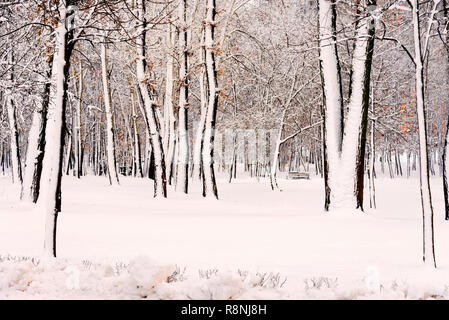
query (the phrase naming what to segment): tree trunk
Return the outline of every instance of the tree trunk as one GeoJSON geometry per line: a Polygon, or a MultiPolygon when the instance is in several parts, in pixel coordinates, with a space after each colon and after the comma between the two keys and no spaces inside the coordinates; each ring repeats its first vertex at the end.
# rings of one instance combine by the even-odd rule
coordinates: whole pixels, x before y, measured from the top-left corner
{"type": "Polygon", "coordinates": [[[201,178],[202,166],[201,159],[201,155],[203,147],[203,138],[205,126],[206,117],[207,109],[207,84],[206,71],[205,58],[204,37],[204,31],[202,37],[202,45],[199,50],[201,67],[199,77],[200,100],[201,110],[200,120],[196,132],[192,168],[192,177],[196,177],[201,178]]]}
{"type": "Polygon", "coordinates": [[[412,0],[413,33],[414,35],[415,65],[416,99],[418,120],[420,177],[420,186],[423,221],[423,260],[425,264],[436,266],[434,243],[433,211],[429,177],[429,166],[427,138],[427,128],[424,92],[423,54],[421,51],[421,42],[418,0],[412,0]]]}
{"type": "Polygon", "coordinates": [[[203,169],[203,196],[206,197],[213,194],[218,200],[218,193],[215,176],[214,165],[214,149],[215,127],[218,102],[217,74],[214,49],[215,49],[214,36],[216,8],[216,0],[206,0],[207,10],[205,30],[205,38],[206,66],[209,92],[208,93],[208,101],[205,126],[202,157],[203,169]]]}
{"type": "MultiPolygon", "coordinates": [[[[20,152],[19,139],[19,133],[17,123],[17,117],[15,104],[13,96],[13,89],[9,87],[5,90],[6,107],[8,115],[8,119],[10,136],[10,148],[11,152],[12,172],[11,170],[13,183],[22,184],[22,172],[20,152]]],[[[8,54],[8,62],[10,65],[9,85],[12,86],[14,85],[14,68],[12,67],[14,63],[13,53],[11,50],[8,54]]]]}
{"type": "Polygon", "coordinates": [[[275,188],[279,189],[279,188],[276,177],[277,170],[278,164],[279,153],[282,135],[283,130],[285,122],[285,118],[287,110],[287,108],[285,108],[282,115],[281,122],[276,142],[276,144],[271,167],[270,176],[270,184],[273,191],[275,188]]]}
{"type": "Polygon", "coordinates": [[[319,28],[320,50],[320,68],[323,92],[323,106],[322,110],[323,118],[323,148],[324,152],[323,156],[325,189],[325,210],[328,211],[333,197],[333,191],[337,189],[335,177],[341,151],[343,135],[343,106],[340,67],[336,41],[336,5],[335,0],[318,0],[319,12],[319,28]]]}
{"type": "Polygon", "coordinates": [[[79,95],[78,107],[76,111],[76,122],[75,120],[76,125],[75,136],[76,140],[75,153],[75,158],[76,175],[79,179],[82,174],[82,164],[83,160],[82,143],[82,120],[81,116],[82,112],[83,92],[84,94],[83,85],[84,87],[83,79],[84,75],[83,74],[82,61],[80,60],[79,80],[78,97],[79,95]]]}
{"type": "MultiPolygon", "coordinates": [[[[71,53],[73,48],[73,43],[67,46],[68,38],[68,33],[65,26],[66,14],[66,4],[60,1],[59,8],[60,20],[56,29],[55,36],[55,50],[51,76],[51,85],[49,97],[49,105],[47,117],[45,156],[43,163],[42,182],[42,196],[40,201],[45,201],[45,209],[46,219],[44,249],[45,255],[56,257],[56,235],[58,214],[61,210],[61,183],[63,159],[62,160],[64,137],[65,105],[67,88],[67,84],[66,80],[68,72],[71,53]]],[[[66,1],[68,6],[70,1],[66,1]]]]}
{"type": "MultiPolygon", "coordinates": [[[[375,191],[375,120],[371,121],[370,143],[370,147],[369,170],[369,180],[370,186],[369,184],[370,196],[370,208],[376,208],[375,191]]],[[[374,103],[374,90],[372,90],[371,98],[372,100],[371,107],[371,111],[373,115],[375,114],[374,103]]]]}
{"type": "Polygon", "coordinates": [[[174,78],[173,74],[174,62],[174,54],[175,34],[172,28],[171,24],[169,24],[167,34],[169,50],[169,54],[167,55],[166,74],[166,82],[164,106],[164,119],[165,123],[164,128],[164,151],[166,154],[166,164],[167,176],[169,184],[172,184],[173,170],[174,150],[176,141],[175,138],[175,120],[173,104],[173,92],[174,78]]]}
{"type": "Polygon", "coordinates": [[[142,168],[141,152],[140,139],[138,132],[138,115],[136,105],[136,95],[134,91],[131,92],[132,104],[132,124],[133,128],[134,144],[134,157],[135,175],[139,177],[143,177],[142,168]]]}
{"type": "MultiPolygon", "coordinates": [[[[448,143],[449,121],[449,115],[447,118],[445,135],[444,139],[443,156],[442,163],[443,169],[443,187],[445,203],[445,220],[449,220],[449,191],[447,177],[448,177],[449,163],[449,159],[448,150],[449,146],[448,143]]],[[[447,73],[449,76],[449,24],[447,23],[446,26],[446,40],[447,62],[447,73]]],[[[449,17],[449,8],[447,4],[446,0],[443,0],[443,14],[447,22],[448,21],[449,17]]]]}
{"type": "Polygon", "coordinates": [[[114,117],[111,95],[109,80],[108,67],[106,40],[106,37],[103,37],[101,45],[102,78],[103,86],[103,95],[106,113],[106,126],[107,150],[108,172],[109,180],[111,185],[116,185],[120,184],[117,169],[115,142],[114,117]]]}
{"type": "MultiPolygon", "coordinates": [[[[342,166],[338,176],[340,186],[336,191],[335,203],[336,207],[356,208],[363,211],[363,193],[365,161],[365,154],[367,123],[367,118],[369,102],[371,68],[374,42],[374,22],[372,16],[368,16],[361,19],[356,25],[357,37],[355,43],[352,62],[353,75],[351,85],[351,92],[347,118],[346,122],[342,147],[341,160],[342,166]]],[[[370,1],[371,4],[375,5],[375,1],[370,1]]]]}
{"type": "Polygon", "coordinates": [[[182,0],[178,6],[179,14],[179,39],[180,60],[179,77],[181,82],[179,96],[178,127],[178,149],[177,166],[176,189],[188,194],[189,160],[189,146],[188,123],[188,108],[189,104],[188,97],[188,87],[189,83],[188,78],[188,53],[187,49],[188,45],[187,40],[186,9],[186,0],[182,0]]]}
{"type": "MultiPolygon", "coordinates": [[[[51,85],[49,80],[45,85],[41,98],[41,105],[34,110],[32,124],[29,133],[25,172],[21,195],[21,199],[27,200],[36,203],[38,199],[39,195],[43,161],[45,152],[45,142],[48,106],[49,102],[50,87],[51,85]]],[[[49,65],[49,69],[47,73],[47,78],[51,80],[51,73],[53,57],[50,57],[49,65]]]]}
{"type": "Polygon", "coordinates": [[[237,130],[234,130],[233,135],[232,153],[230,169],[229,170],[229,181],[227,182],[231,183],[233,176],[235,179],[236,174],[237,158],[237,141],[238,135],[237,130]]]}
{"type": "Polygon", "coordinates": [[[449,146],[448,142],[449,122],[449,118],[448,116],[446,124],[446,128],[444,140],[443,157],[443,187],[445,203],[445,220],[449,220],[449,192],[448,181],[449,159],[448,150],[449,146]]]}
{"type": "Polygon", "coordinates": [[[154,196],[156,197],[160,196],[165,197],[167,196],[165,163],[163,147],[159,126],[157,122],[155,111],[155,104],[150,95],[148,85],[148,80],[146,74],[145,47],[146,39],[146,27],[147,25],[145,15],[145,0],[137,0],[136,3],[138,21],[137,32],[138,35],[136,41],[138,54],[138,58],[136,62],[136,71],[140,94],[141,95],[145,110],[145,121],[147,125],[150,137],[152,152],[154,159],[154,196]]]}

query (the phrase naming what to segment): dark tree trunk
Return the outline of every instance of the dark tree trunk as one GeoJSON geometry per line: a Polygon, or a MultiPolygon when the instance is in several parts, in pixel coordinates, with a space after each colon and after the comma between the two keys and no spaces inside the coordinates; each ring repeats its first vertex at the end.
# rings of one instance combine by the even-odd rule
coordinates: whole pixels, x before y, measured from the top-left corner
{"type": "Polygon", "coordinates": [[[443,154],[443,185],[445,204],[445,220],[449,220],[449,191],[447,178],[448,170],[447,166],[448,154],[447,148],[449,147],[448,144],[449,119],[449,117],[448,116],[446,124],[446,129],[444,141],[443,154]]]}
{"type": "MultiPolygon", "coordinates": [[[[449,120],[449,116],[448,116],[446,125],[446,129],[444,141],[443,156],[442,162],[443,170],[443,184],[445,204],[445,220],[449,220],[449,194],[447,178],[447,173],[448,169],[446,165],[446,161],[448,156],[447,154],[448,142],[449,120]]],[[[447,64],[447,73],[449,76],[449,24],[446,24],[446,48],[448,57],[447,64]]],[[[446,22],[449,17],[449,10],[447,0],[443,0],[443,14],[446,20],[446,22]]]]}

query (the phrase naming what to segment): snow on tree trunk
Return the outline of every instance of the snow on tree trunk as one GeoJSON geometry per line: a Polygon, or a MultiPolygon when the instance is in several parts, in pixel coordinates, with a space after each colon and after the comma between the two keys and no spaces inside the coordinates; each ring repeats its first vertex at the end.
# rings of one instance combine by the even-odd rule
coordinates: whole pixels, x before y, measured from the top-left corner
{"type": "MultiPolygon", "coordinates": [[[[12,182],[18,184],[22,184],[22,172],[20,152],[19,145],[19,135],[17,123],[17,117],[15,103],[14,101],[12,88],[8,87],[5,91],[6,105],[8,116],[8,120],[10,136],[10,148],[12,167],[12,182]]],[[[13,86],[14,80],[13,70],[12,66],[14,63],[12,50],[8,54],[8,62],[11,66],[11,68],[9,79],[9,86],[13,86]]]]}
{"type": "MultiPolygon", "coordinates": [[[[41,187],[41,182],[43,167],[43,161],[45,153],[46,137],[47,119],[49,103],[51,84],[49,81],[45,86],[42,102],[42,108],[40,112],[39,119],[39,134],[37,138],[37,150],[34,157],[34,164],[33,175],[31,184],[30,189],[30,194],[32,195],[32,199],[35,204],[38,200],[39,196],[41,187]]],[[[48,77],[51,81],[51,73],[53,62],[53,57],[51,57],[48,74],[48,77]]]]}
{"type": "Polygon", "coordinates": [[[201,42],[203,42],[199,50],[201,68],[199,74],[199,78],[200,100],[201,111],[200,120],[197,127],[194,148],[193,153],[192,174],[193,179],[196,177],[201,178],[202,166],[201,159],[201,155],[203,147],[203,137],[205,125],[207,109],[206,84],[207,84],[206,71],[205,61],[204,34],[203,30],[202,38],[201,42]]]}
{"type": "Polygon", "coordinates": [[[352,75],[350,101],[348,107],[348,113],[345,125],[341,157],[341,166],[338,174],[339,188],[333,190],[334,194],[334,202],[330,205],[334,208],[358,208],[363,210],[363,188],[364,166],[364,159],[366,139],[367,119],[369,99],[369,90],[374,38],[374,22],[371,16],[366,16],[357,23],[357,37],[355,43],[352,61],[352,75]],[[359,188],[361,188],[362,195],[360,200],[359,188]]]}
{"type": "Polygon", "coordinates": [[[233,131],[232,153],[231,160],[231,164],[229,170],[229,178],[228,182],[231,183],[233,176],[235,179],[236,175],[237,157],[237,147],[238,131],[239,130],[235,129],[233,131]]]}
{"type": "Polygon", "coordinates": [[[160,196],[165,197],[167,196],[166,183],[166,175],[164,153],[163,146],[154,108],[155,108],[155,104],[150,96],[148,86],[148,80],[146,76],[145,46],[146,44],[146,30],[145,5],[144,0],[137,0],[136,5],[138,21],[136,42],[138,55],[136,63],[136,72],[140,94],[141,94],[145,112],[144,114],[150,137],[152,150],[152,154],[154,157],[154,197],[160,196]]]}
{"type": "MultiPolygon", "coordinates": [[[[335,25],[336,21],[335,2],[319,0],[320,51],[320,64],[324,99],[323,116],[324,121],[323,128],[323,140],[325,188],[325,209],[330,210],[342,208],[359,208],[363,211],[363,192],[364,162],[366,139],[371,64],[374,41],[374,20],[367,9],[361,14],[365,15],[356,22],[356,37],[353,54],[350,87],[350,95],[347,119],[343,130],[343,113],[342,91],[339,62],[336,46],[336,36],[335,25]]],[[[375,5],[375,1],[369,1],[368,5],[375,5]]]]}
{"type": "Polygon", "coordinates": [[[142,166],[141,153],[140,140],[138,132],[138,116],[136,104],[136,96],[134,91],[129,92],[131,96],[132,112],[132,116],[133,124],[132,122],[133,130],[134,142],[134,147],[135,175],[139,177],[143,177],[142,166]]]}
{"type": "MultiPolygon", "coordinates": [[[[424,93],[424,85],[423,54],[421,51],[421,40],[419,14],[419,7],[418,0],[412,0],[412,13],[415,59],[414,57],[415,65],[416,99],[418,122],[419,148],[420,180],[420,186],[423,222],[423,261],[428,265],[436,266],[434,243],[433,209],[429,179],[429,162],[427,140],[427,129],[424,93]]],[[[429,24],[432,24],[433,20],[431,18],[429,24]]],[[[430,28],[426,39],[428,40],[430,28]]],[[[427,48],[427,44],[423,47],[427,48]]]]}
{"type": "MultiPolygon", "coordinates": [[[[69,175],[70,169],[72,152],[74,135],[73,133],[74,123],[73,110],[71,119],[72,117],[71,129],[72,129],[70,133],[68,133],[65,160],[66,161],[64,166],[66,175],[69,175]]],[[[67,128],[66,128],[67,130],[69,129],[67,128]]]]}
{"type": "Polygon", "coordinates": [[[206,0],[207,10],[205,25],[205,40],[206,62],[206,69],[208,81],[208,102],[206,116],[202,154],[203,172],[203,196],[205,197],[213,195],[218,199],[218,193],[215,176],[214,165],[214,149],[215,127],[218,102],[217,73],[215,61],[215,52],[214,36],[216,8],[215,4],[215,0],[206,0]]]}
{"type": "Polygon", "coordinates": [[[179,96],[178,127],[178,149],[177,166],[176,189],[188,194],[189,145],[188,124],[188,108],[189,104],[188,99],[188,84],[189,86],[188,75],[189,72],[188,67],[187,36],[186,13],[186,0],[182,0],[178,5],[179,27],[179,40],[180,60],[179,77],[181,82],[179,96]]]}
{"type": "Polygon", "coordinates": [[[82,160],[83,156],[82,151],[82,121],[81,116],[83,99],[84,87],[84,83],[83,76],[84,78],[83,70],[83,66],[82,61],[80,61],[79,78],[78,107],[75,114],[76,118],[75,125],[76,123],[75,134],[75,139],[76,143],[75,150],[75,163],[76,175],[79,179],[82,174],[82,160]]]}
{"type": "Polygon", "coordinates": [[[58,213],[61,211],[61,187],[62,165],[62,159],[64,136],[64,104],[66,85],[65,73],[67,69],[66,66],[66,61],[69,57],[67,45],[67,31],[65,26],[66,12],[65,3],[61,1],[59,5],[59,22],[55,32],[55,49],[51,77],[51,86],[49,98],[49,105],[47,117],[45,156],[43,161],[42,184],[40,202],[42,201],[46,217],[44,248],[44,253],[48,256],[52,256],[56,257],[56,233],[58,213]]]}
{"type": "Polygon", "coordinates": [[[33,202],[33,195],[32,190],[33,178],[36,164],[38,160],[40,152],[39,148],[39,138],[40,124],[42,120],[42,110],[40,110],[40,107],[36,107],[34,111],[30,130],[29,131],[27,153],[24,171],[24,176],[21,193],[21,199],[27,201],[33,202]]]}
{"type": "Polygon", "coordinates": [[[106,39],[107,38],[103,37],[101,45],[101,53],[102,73],[103,91],[103,95],[106,112],[106,126],[107,150],[108,172],[109,180],[111,185],[119,185],[119,179],[116,166],[117,166],[116,159],[115,143],[114,124],[114,116],[109,82],[108,67],[107,56],[106,39]]]}
{"type": "Polygon", "coordinates": [[[325,209],[328,210],[331,202],[333,202],[332,192],[337,189],[335,178],[335,174],[337,173],[342,143],[343,125],[343,107],[340,68],[336,42],[336,9],[334,0],[319,0],[319,20],[320,66],[324,100],[323,113],[323,139],[325,183],[325,209]]]}
{"type": "MultiPolygon", "coordinates": [[[[370,141],[370,146],[369,169],[369,180],[370,200],[370,208],[376,208],[375,191],[375,135],[375,122],[374,118],[371,122],[370,141]]],[[[371,106],[371,111],[374,116],[374,90],[372,90],[371,97],[372,101],[371,106]]]]}
{"type": "MultiPolygon", "coordinates": [[[[50,88],[50,82],[44,85],[44,90],[41,97],[40,106],[35,108],[31,126],[28,137],[28,143],[26,161],[24,173],[24,180],[22,185],[21,198],[26,201],[37,202],[39,195],[43,161],[45,149],[45,137],[50,88]]],[[[52,58],[51,56],[49,66],[51,70],[52,65],[52,58]]],[[[51,76],[51,72],[47,73],[49,79],[51,76]]]]}
{"type": "Polygon", "coordinates": [[[279,188],[276,177],[277,170],[278,164],[279,153],[281,142],[282,134],[285,123],[285,118],[287,110],[287,108],[284,109],[281,119],[281,122],[276,142],[275,150],[273,155],[273,159],[270,174],[270,184],[273,191],[275,188],[279,189],[279,188]]]}
{"type": "Polygon", "coordinates": [[[173,52],[175,37],[175,35],[171,24],[169,24],[167,34],[167,43],[170,49],[167,55],[166,72],[166,82],[164,106],[164,119],[165,123],[164,128],[164,152],[166,155],[166,163],[167,177],[170,185],[172,180],[173,172],[174,147],[176,142],[175,137],[175,121],[173,103],[173,94],[174,78],[173,74],[174,68],[174,59],[173,52]]]}

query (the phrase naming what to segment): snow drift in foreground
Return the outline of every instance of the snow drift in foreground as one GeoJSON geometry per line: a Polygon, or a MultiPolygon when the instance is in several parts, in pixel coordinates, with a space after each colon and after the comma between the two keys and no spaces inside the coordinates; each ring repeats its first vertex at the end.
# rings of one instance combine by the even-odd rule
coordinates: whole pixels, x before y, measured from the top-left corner
{"type": "Polygon", "coordinates": [[[350,284],[341,284],[338,278],[316,277],[303,279],[302,287],[296,286],[298,290],[293,291],[283,288],[288,279],[279,274],[267,273],[255,273],[239,270],[233,272],[214,269],[198,271],[196,275],[187,274],[186,270],[172,265],[161,265],[144,255],[132,260],[127,264],[119,263],[111,264],[88,261],[76,262],[63,259],[40,260],[36,258],[12,256],[0,256],[0,299],[33,299],[37,297],[44,299],[215,299],[223,300],[246,299],[412,299],[449,299],[449,281],[445,284],[432,285],[428,283],[426,285],[399,280],[383,283],[378,282],[374,269],[370,276],[350,284]]]}
{"type": "Polygon", "coordinates": [[[221,273],[218,269],[200,270],[196,276],[186,276],[186,269],[181,269],[172,265],[161,265],[147,257],[143,256],[131,260],[129,264],[117,263],[113,264],[101,263],[96,263],[89,261],[75,262],[64,259],[41,260],[36,258],[11,256],[0,256],[0,299],[23,299],[39,297],[45,299],[218,299],[222,300],[235,299],[255,299],[270,298],[274,299],[286,297],[286,293],[280,290],[284,282],[278,274],[252,274],[242,271],[221,273]]]}

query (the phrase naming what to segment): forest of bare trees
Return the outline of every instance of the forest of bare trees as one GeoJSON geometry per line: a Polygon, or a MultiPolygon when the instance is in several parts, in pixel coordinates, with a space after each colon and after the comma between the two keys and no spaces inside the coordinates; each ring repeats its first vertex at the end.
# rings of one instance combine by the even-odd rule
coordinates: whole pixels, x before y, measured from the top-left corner
{"type": "Polygon", "coordinates": [[[200,185],[203,197],[221,199],[216,175],[223,173],[231,184],[240,174],[248,174],[252,179],[269,178],[268,187],[279,193],[278,176],[289,172],[312,173],[323,179],[322,206],[329,214],[347,209],[363,212],[366,207],[376,208],[375,181],[379,175],[410,177],[414,171],[419,175],[423,226],[423,260],[436,268],[434,244],[434,213],[429,178],[440,177],[446,205],[446,219],[449,219],[449,194],[447,181],[449,114],[449,3],[445,0],[301,0],[161,0],[77,0],[15,1],[0,1],[0,132],[1,173],[10,176],[22,201],[37,203],[46,213],[45,253],[56,257],[57,214],[64,210],[63,177],[68,175],[81,179],[86,175],[105,176],[110,184],[119,186],[122,176],[154,180],[154,190],[148,190],[148,197],[170,198],[170,192],[190,193],[194,185],[200,185]]]}

